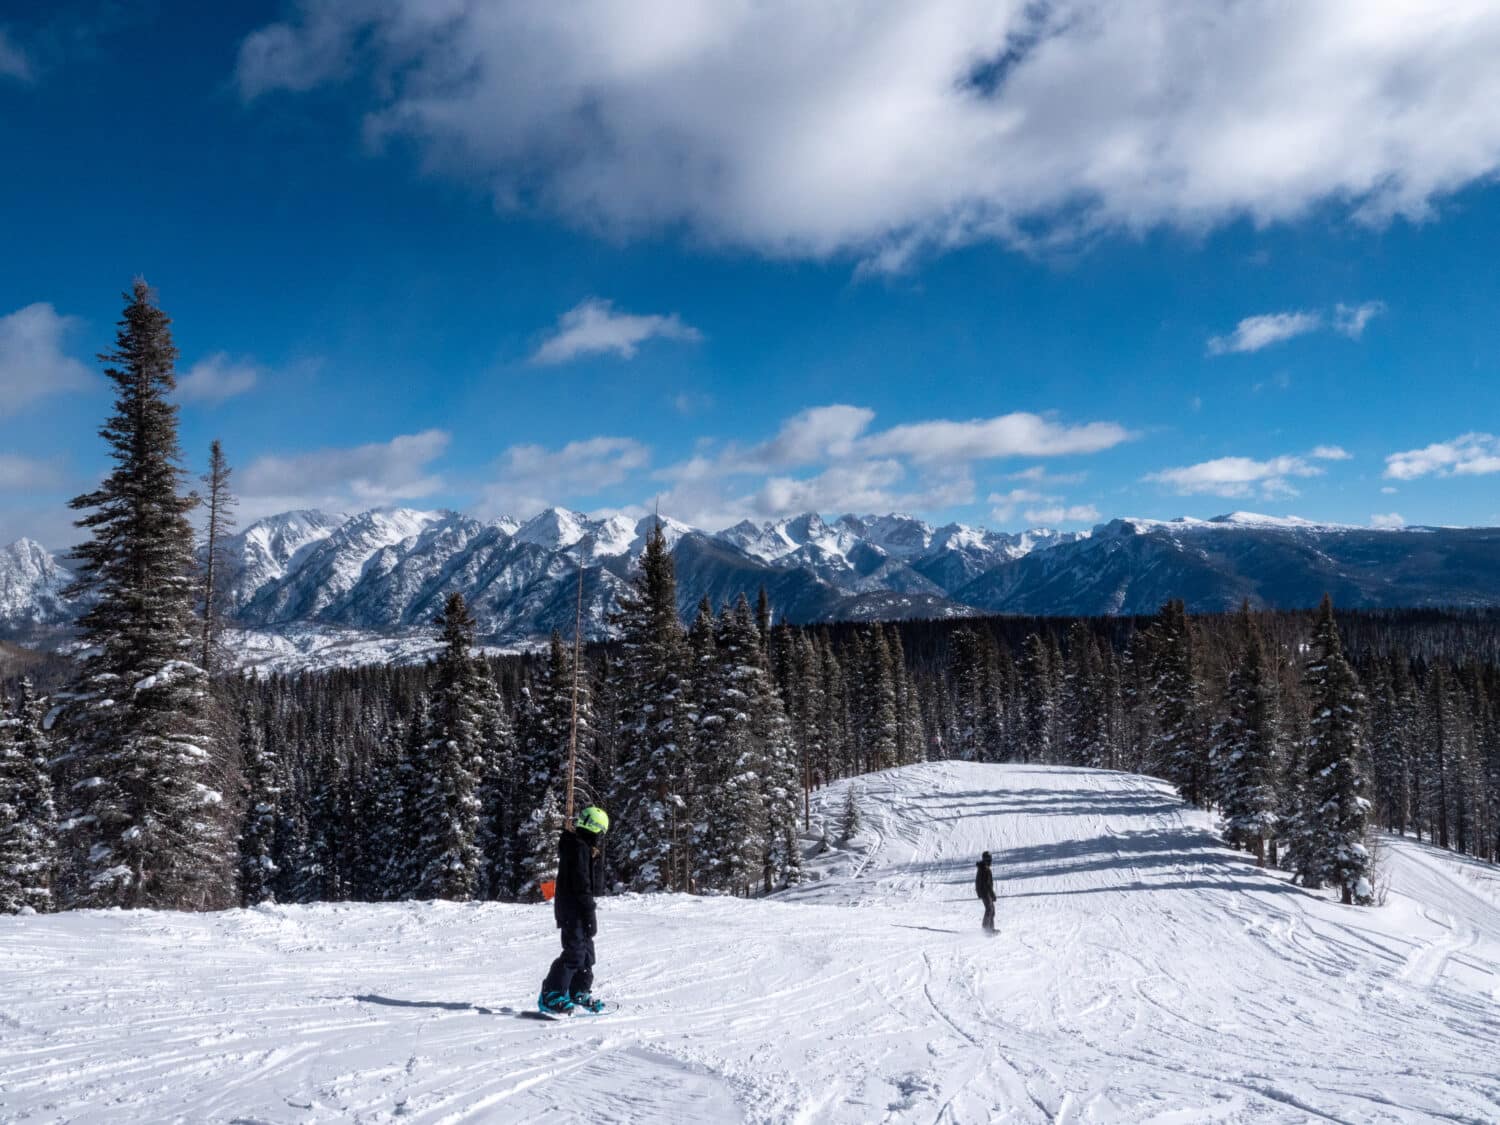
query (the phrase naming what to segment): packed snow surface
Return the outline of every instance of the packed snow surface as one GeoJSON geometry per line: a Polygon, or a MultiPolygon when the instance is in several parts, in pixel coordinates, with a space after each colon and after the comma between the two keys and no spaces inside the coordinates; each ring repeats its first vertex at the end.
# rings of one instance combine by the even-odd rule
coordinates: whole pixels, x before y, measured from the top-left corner
{"type": "MultiPolygon", "coordinates": [[[[598,993],[620,1002],[617,1014],[547,1025],[493,1012],[530,1003],[557,942],[547,908],[486,904],[276,906],[212,915],[101,912],[0,919],[0,1119],[33,1121],[373,1121],[1240,1122],[1500,1121],[1500,872],[1402,840],[1387,847],[1388,906],[1356,910],[1297,889],[1216,844],[1204,815],[1184,808],[1164,784],[1138,776],[1062,768],[938,763],[858,779],[866,827],[853,843],[814,862],[815,881],[769,900],[620,896],[601,906],[598,993]],[[981,934],[972,865],[982,849],[993,851],[1000,895],[998,936],[981,934]]],[[[842,785],[819,795],[830,820],[843,801],[842,785]]]]}

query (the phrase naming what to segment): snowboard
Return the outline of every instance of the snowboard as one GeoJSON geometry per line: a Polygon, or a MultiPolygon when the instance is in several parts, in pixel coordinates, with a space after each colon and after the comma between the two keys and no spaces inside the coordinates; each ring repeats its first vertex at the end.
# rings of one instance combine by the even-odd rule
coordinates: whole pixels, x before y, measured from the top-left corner
{"type": "Polygon", "coordinates": [[[488,1007],[476,1006],[475,1010],[480,1014],[506,1016],[544,1022],[564,1022],[571,1019],[586,1020],[614,1012],[618,1009],[618,1004],[606,1003],[604,1009],[597,1013],[579,1009],[566,1013],[546,1013],[534,1008],[518,1008],[511,1006],[488,1007]]]}

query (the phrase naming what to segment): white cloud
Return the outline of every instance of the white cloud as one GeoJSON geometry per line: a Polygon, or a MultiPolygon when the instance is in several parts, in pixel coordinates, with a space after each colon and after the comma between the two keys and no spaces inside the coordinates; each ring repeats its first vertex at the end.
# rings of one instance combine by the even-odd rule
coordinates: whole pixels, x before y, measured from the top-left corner
{"type": "Polygon", "coordinates": [[[1429,218],[1437,202],[1500,168],[1500,8],[1490,0],[1454,0],[1415,17],[1407,5],[1338,0],[1292,5],[1274,0],[1007,3],[955,0],[849,6],[777,0],[763,2],[588,0],[580,4],[301,0],[290,20],[258,29],[242,43],[236,77],[245,99],[360,75],[375,104],[365,124],[368,137],[411,139],[430,171],[484,181],[501,208],[538,208],[620,234],[680,228],[705,240],[795,256],[855,252],[876,268],[903,268],[918,252],[990,237],[1035,246],[1103,228],[1136,231],[1163,224],[1194,231],[1245,218],[1259,225],[1299,219],[1327,202],[1363,222],[1429,218]]]}
{"type": "Polygon", "coordinates": [[[702,479],[797,468],[837,459],[850,459],[856,455],[856,443],[875,416],[873,410],[844,404],[806,408],[783,422],[774,436],[766,441],[746,447],[736,443],[727,444],[715,457],[707,445],[696,457],[661,470],[657,475],[663,480],[702,479]]]}
{"type": "Polygon", "coordinates": [[[660,498],[663,512],[701,527],[719,529],[748,518],[758,520],[773,519],[806,512],[925,512],[971,503],[975,497],[972,479],[963,471],[920,474],[914,480],[910,471],[897,460],[857,460],[828,467],[810,477],[772,476],[747,487],[732,487],[722,479],[709,477],[682,478],[660,498]]]}
{"type": "Polygon", "coordinates": [[[675,411],[683,416],[688,417],[712,409],[714,402],[713,395],[701,392],[681,392],[672,397],[670,401],[675,411]]]}
{"type": "Polygon", "coordinates": [[[1093,453],[1121,444],[1135,435],[1114,422],[1094,422],[1074,426],[1062,425],[1035,414],[1019,412],[993,418],[964,421],[931,421],[896,426],[863,440],[860,447],[871,455],[903,455],[919,462],[932,461],[958,462],[1009,457],[1030,457],[1093,453]]]}
{"type": "Polygon", "coordinates": [[[17,454],[0,452],[0,492],[37,492],[60,488],[63,483],[63,474],[57,462],[39,460],[17,454]]]}
{"type": "Polygon", "coordinates": [[[443,477],[431,471],[430,464],[444,453],[451,437],[447,432],[435,429],[353,447],[325,449],[284,456],[268,455],[253,460],[237,477],[242,518],[249,519],[294,508],[309,507],[331,509],[376,507],[429,496],[443,489],[443,477]]]}
{"type": "Polygon", "coordinates": [[[1308,457],[1319,460],[1342,461],[1352,459],[1352,455],[1340,446],[1336,445],[1319,445],[1309,452],[1308,457]]]}
{"type": "Polygon", "coordinates": [[[263,373],[261,368],[249,360],[235,360],[220,351],[200,360],[184,375],[177,380],[178,397],[183,401],[220,402],[253,389],[263,373]]]}
{"type": "Polygon", "coordinates": [[[542,343],[531,359],[537,364],[561,364],[588,354],[612,353],[626,359],[634,357],[640,344],[654,338],[699,341],[702,337],[698,330],[682,322],[677,315],[637,315],[614,311],[611,301],[590,297],[561,316],[553,334],[542,343]]]}
{"type": "Polygon", "coordinates": [[[1000,524],[1012,521],[1022,505],[1047,502],[1056,498],[1033,489],[1025,488],[1016,488],[1003,493],[991,493],[986,500],[991,506],[991,518],[1000,524]]]}
{"type": "Polygon", "coordinates": [[[0,416],[16,412],[30,403],[49,394],[86,389],[92,382],[88,367],[64,351],[65,338],[79,324],[76,318],[59,315],[49,303],[35,303],[0,318],[0,416]]]}
{"type": "Polygon", "coordinates": [[[1068,505],[1060,496],[1044,494],[1033,489],[1019,488],[1003,493],[992,493],[987,500],[992,505],[991,516],[996,523],[1012,522],[1023,505],[1031,505],[1024,510],[1025,519],[1032,524],[1057,524],[1069,522],[1096,522],[1101,514],[1094,505],[1068,505]]]}
{"type": "Polygon", "coordinates": [[[1383,302],[1376,300],[1352,306],[1341,303],[1336,306],[1334,314],[1333,325],[1336,331],[1352,339],[1358,340],[1371,320],[1385,312],[1386,307],[1383,302]]]}
{"type": "MultiPolygon", "coordinates": [[[[1231,334],[1209,338],[1207,351],[1210,356],[1256,352],[1278,343],[1330,327],[1336,332],[1353,340],[1360,339],[1369,322],[1384,312],[1386,305],[1377,299],[1353,306],[1340,303],[1336,305],[1330,319],[1315,311],[1298,311],[1257,315],[1242,319],[1231,334]]],[[[1289,378],[1283,374],[1276,378],[1283,389],[1289,385],[1289,378]]],[[[1260,391],[1262,383],[1254,388],[1260,391]]]]}
{"type": "Polygon", "coordinates": [[[1277,343],[1316,331],[1322,326],[1322,317],[1316,313],[1302,312],[1286,312],[1253,316],[1242,319],[1230,335],[1211,337],[1208,343],[1208,355],[1218,355],[1256,352],[1277,343]]]}
{"type": "MultiPolygon", "coordinates": [[[[1209,494],[1229,498],[1261,497],[1265,500],[1295,496],[1299,494],[1291,482],[1292,478],[1309,478],[1323,475],[1325,471],[1302,456],[1284,455],[1266,460],[1230,456],[1183,467],[1171,468],[1148,474],[1143,480],[1170,488],[1179,495],[1209,494]]],[[[1318,457],[1315,450],[1309,457],[1318,457]]]]}
{"type": "MultiPolygon", "coordinates": [[[[754,445],[701,443],[694,456],[656,471],[655,477],[672,485],[661,501],[677,517],[706,526],[722,526],[746,518],[772,518],[804,511],[931,511],[973,502],[974,490],[971,468],[973,462],[1015,456],[1031,457],[1099,452],[1135,436],[1112,421],[1068,426],[1039,415],[1020,413],[969,421],[933,420],[871,431],[875,411],[846,403],[808,408],[785,420],[771,439],[754,445]],[[758,483],[740,479],[762,477],[758,483]]],[[[1055,486],[1083,480],[1083,473],[1051,475],[1037,465],[1011,477],[1035,485],[1055,486]]],[[[1032,488],[1015,490],[1011,515],[1021,503],[1056,502],[1061,498],[1032,488]]],[[[1005,504],[1005,499],[992,495],[991,504],[1005,504]]]]}
{"type": "Polygon", "coordinates": [[[1391,529],[1404,527],[1406,523],[1405,519],[1398,513],[1392,512],[1384,514],[1376,513],[1371,516],[1371,526],[1377,528],[1384,528],[1391,529]]]}
{"type": "Polygon", "coordinates": [[[572,442],[553,450],[537,444],[514,445],[503,453],[496,466],[496,479],[484,488],[480,513],[490,517],[507,515],[523,518],[579,495],[589,495],[621,483],[649,465],[650,449],[633,439],[622,437],[600,437],[572,442]]]}
{"type": "Polygon", "coordinates": [[[1036,524],[1052,525],[1073,522],[1094,523],[1100,519],[1100,511],[1094,505],[1076,505],[1072,506],[1057,506],[1027,510],[1025,514],[1027,521],[1036,524]]]}
{"type": "Polygon", "coordinates": [[[5,28],[0,28],[0,78],[10,78],[25,82],[31,82],[35,76],[34,68],[28,56],[9,36],[5,28]]]}
{"type": "Polygon", "coordinates": [[[1429,475],[1481,475],[1500,472],[1500,437],[1488,433],[1470,432],[1448,442],[1434,443],[1422,449],[1395,453],[1386,457],[1385,477],[1400,480],[1410,480],[1429,475]]]}
{"type": "Polygon", "coordinates": [[[1398,493],[1399,489],[1389,486],[1385,486],[1380,489],[1382,494],[1393,495],[1398,493]]]}

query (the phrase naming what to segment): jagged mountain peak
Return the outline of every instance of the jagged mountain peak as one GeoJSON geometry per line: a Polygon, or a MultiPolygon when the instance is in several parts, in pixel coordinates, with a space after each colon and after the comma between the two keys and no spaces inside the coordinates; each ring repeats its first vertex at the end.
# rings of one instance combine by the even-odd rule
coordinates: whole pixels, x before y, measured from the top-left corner
{"type": "MultiPolygon", "coordinates": [[[[946,617],[975,612],[1064,614],[1151,613],[1164,599],[1182,597],[1194,612],[1231,608],[1247,597],[1258,605],[1314,605],[1326,589],[1341,606],[1486,605],[1500,603],[1492,575],[1500,571],[1500,530],[1424,528],[1424,551],[1412,552],[1401,534],[1249,513],[1167,521],[1118,518],[1085,533],[1038,529],[1013,534],[953,523],[938,527],[905,515],[845,515],[830,521],[813,512],[759,523],[747,520],[712,535],[663,516],[662,525],[677,562],[680,607],[686,615],[705,596],[714,606],[766,587],[781,621],[873,620],[904,616],[946,617]]],[[[244,630],[245,651],[274,652],[279,667],[295,667],[300,656],[326,662],[366,660],[385,652],[407,660],[431,649],[431,623],[449,592],[463,592],[488,643],[526,643],[556,628],[571,630],[580,553],[585,564],[585,631],[602,637],[657,517],[622,513],[593,517],[563,508],[547,509],[524,522],[476,519],[457,512],[388,508],[348,515],[299,510],[258,519],[225,543],[233,615],[244,630]]],[[[0,551],[0,630],[22,632],[69,621],[78,608],[61,597],[71,578],[41,547],[26,540],[0,551]]]]}
{"type": "Polygon", "coordinates": [[[72,581],[72,575],[60,566],[46,548],[34,540],[23,537],[0,549],[0,628],[14,631],[25,630],[55,622],[67,613],[67,603],[63,593],[72,581]]]}

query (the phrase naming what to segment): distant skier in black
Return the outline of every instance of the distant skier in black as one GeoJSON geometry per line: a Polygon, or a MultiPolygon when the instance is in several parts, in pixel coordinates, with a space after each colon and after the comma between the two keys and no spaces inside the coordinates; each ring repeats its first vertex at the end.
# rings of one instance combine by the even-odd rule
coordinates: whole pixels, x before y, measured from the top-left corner
{"type": "Polygon", "coordinates": [[[986,850],[978,862],[975,883],[976,894],[985,906],[982,924],[983,929],[988,932],[997,932],[994,921],[996,897],[991,866],[991,854],[986,850]]]}
{"type": "Polygon", "coordinates": [[[558,872],[554,896],[554,913],[562,944],[562,954],[554,961],[542,985],[538,1003],[539,1011],[550,1015],[571,1014],[576,1008],[598,1014],[605,1005],[591,995],[595,957],[594,940],[597,929],[595,896],[604,890],[604,866],[601,844],[610,822],[606,812],[591,805],[578,815],[573,825],[566,825],[560,835],[558,872]]]}

